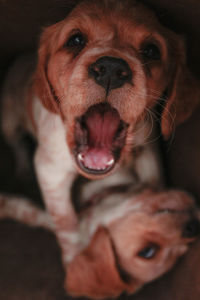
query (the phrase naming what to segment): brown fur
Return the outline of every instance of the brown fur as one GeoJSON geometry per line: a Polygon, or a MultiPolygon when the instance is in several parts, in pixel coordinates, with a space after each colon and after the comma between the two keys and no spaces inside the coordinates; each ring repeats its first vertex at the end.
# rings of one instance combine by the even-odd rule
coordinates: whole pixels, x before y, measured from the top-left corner
{"type": "MultiPolygon", "coordinates": [[[[66,289],[72,296],[86,296],[95,299],[119,296],[123,292],[132,293],[136,291],[148,282],[153,280],[161,275],[170,269],[181,255],[183,255],[188,249],[188,244],[195,240],[196,237],[187,238],[183,236],[184,228],[189,220],[199,219],[199,212],[195,208],[193,200],[186,193],[176,190],[156,192],[152,190],[146,190],[135,197],[129,199],[130,210],[121,218],[116,218],[105,226],[105,228],[99,227],[87,248],[77,255],[69,265],[67,271],[66,289]],[[154,257],[147,259],[138,256],[138,252],[149,245],[157,245],[158,249],[154,257]],[[131,212],[131,207],[136,204],[142,204],[138,209],[137,205],[131,212]]],[[[90,225],[96,221],[90,212],[90,225]]]]}
{"type": "MultiPolygon", "coordinates": [[[[96,104],[106,102],[117,111],[122,121],[129,125],[125,141],[119,157],[115,166],[124,161],[129,164],[127,157],[134,145],[137,128],[141,120],[145,122],[145,118],[158,103],[162,105],[160,101],[165,93],[161,124],[163,136],[167,139],[172,131],[173,123],[177,125],[188,117],[195,108],[199,100],[199,88],[197,82],[192,76],[186,66],[185,49],[181,38],[160,24],[153,13],[138,2],[132,1],[96,1],[88,0],[80,3],[64,20],[45,29],[41,37],[38,55],[38,60],[34,74],[31,78],[32,85],[23,96],[18,106],[21,114],[21,102],[31,101],[35,128],[35,133],[38,140],[38,146],[35,158],[35,163],[37,175],[45,203],[55,223],[55,230],[64,253],[74,255],[79,247],[70,240],[71,232],[76,233],[78,221],[71,202],[70,189],[76,173],[75,166],[84,176],[94,179],[98,178],[98,175],[84,171],[74,162],[75,144],[75,126],[77,118],[81,117],[92,106],[96,104]],[[108,93],[88,75],[88,67],[102,56],[109,56],[125,60],[133,73],[133,80],[119,88],[113,89],[108,93]],[[87,44],[81,52],[76,53],[65,45],[73,33],[80,30],[87,38],[87,44]],[[141,53],[143,45],[147,43],[152,43],[160,48],[161,60],[145,63],[141,53]]],[[[13,104],[18,96],[11,93],[12,100],[7,96],[8,102],[13,104]]],[[[139,144],[143,146],[147,139],[145,135],[139,144]]],[[[7,121],[12,119],[7,113],[7,121]]],[[[26,114],[28,121],[30,121],[30,115],[26,114]]],[[[18,72],[14,77],[18,79],[18,72]]],[[[151,164],[152,174],[154,170],[151,164]]],[[[149,159],[149,164],[153,160],[149,159]]]]}
{"type": "Polygon", "coordinates": [[[95,299],[104,298],[106,294],[108,298],[109,297],[116,297],[124,290],[131,291],[133,292],[134,288],[130,285],[122,280],[116,268],[116,263],[113,250],[111,241],[108,233],[104,228],[99,228],[92,240],[88,248],[81,253],[68,268],[67,289],[70,294],[74,296],[88,296],[95,299]]]}
{"type": "MultiPolygon", "coordinates": [[[[146,69],[142,65],[142,75],[132,87],[122,87],[119,91],[110,93],[108,100],[119,112],[122,119],[132,125],[130,131],[138,120],[143,116],[146,108],[152,108],[163,94],[167,90],[167,98],[162,117],[162,133],[168,139],[172,131],[173,124],[177,125],[189,117],[199,100],[199,90],[198,83],[187,68],[186,63],[185,47],[181,37],[161,26],[155,18],[154,14],[138,3],[130,1],[114,3],[113,1],[103,1],[99,2],[89,1],[83,1],[66,19],[46,29],[41,38],[38,63],[35,78],[35,89],[46,108],[56,113],[60,113],[73,133],[74,118],[81,115],[93,104],[104,101],[105,95],[102,89],[89,79],[84,69],[97,59],[99,55],[88,56],[86,52],[95,47],[102,47],[101,55],[118,56],[127,60],[124,50],[131,56],[136,58],[139,64],[143,64],[139,56],[141,44],[148,40],[152,40],[159,44],[162,52],[162,61],[151,65],[150,70],[151,76],[147,76],[146,69]],[[64,46],[73,28],[77,28],[88,37],[89,45],[75,58],[64,46]],[[146,80],[148,96],[145,104],[140,96],[140,105],[131,99],[137,92],[141,97],[141,83],[146,80]],[[70,81],[74,68],[80,64],[80,74],[74,84],[70,81]],[[73,90],[84,96],[79,103],[73,98],[73,90]],[[66,98],[69,93],[72,101],[66,105],[66,98]],[[103,49],[107,45],[111,50],[103,52],[103,49]],[[113,37],[107,41],[107,37],[113,32],[113,37]],[[82,81],[86,82],[85,86],[81,85],[82,81]],[[72,85],[72,90],[68,88],[72,85]]],[[[134,74],[141,72],[134,63],[128,62],[134,74]]],[[[68,136],[69,145],[73,147],[73,136],[68,136]]]]}

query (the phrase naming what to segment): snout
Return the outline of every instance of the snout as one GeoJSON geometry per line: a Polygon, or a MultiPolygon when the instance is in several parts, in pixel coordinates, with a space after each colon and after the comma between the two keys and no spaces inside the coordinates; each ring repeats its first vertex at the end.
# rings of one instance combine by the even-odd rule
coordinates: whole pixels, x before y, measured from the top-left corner
{"type": "MultiPolygon", "coordinates": [[[[137,77],[137,73],[134,69],[132,73],[131,61],[117,54],[113,56],[107,55],[95,57],[84,65],[83,79],[84,83],[84,89],[83,96],[81,92],[80,99],[76,98],[76,94],[80,95],[77,90],[73,95],[77,100],[77,106],[78,110],[74,116],[70,132],[74,132],[74,136],[70,133],[67,138],[68,144],[72,145],[72,149],[77,167],[81,174],[91,179],[96,178],[102,178],[113,170],[123,160],[124,154],[130,152],[128,145],[129,141],[127,137],[130,133],[140,113],[139,109],[135,111],[130,110],[130,104],[134,102],[129,100],[133,95],[129,90],[136,85],[132,84],[132,79],[137,77]],[[119,94],[116,88],[121,88],[119,94]],[[115,89],[112,93],[108,92],[115,89]],[[79,103],[82,98],[83,102],[79,103]]],[[[75,104],[73,104],[71,111],[73,116],[75,104]]]]}
{"type": "Polygon", "coordinates": [[[186,223],[183,230],[183,235],[181,235],[185,238],[190,238],[188,239],[196,238],[199,234],[200,236],[200,223],[198,219],[192,219],[186,223]]]}
{"type": "Polygon", "coordinates": [[[89,76],[93,78],[97,84],[98,84],[104,88],[107,92],[112,89],[120,88],[121,87],[126,83],[131,83],[132,81],[132,72],[127,62],[123,59],[114,57],[104,56],[100,58],[95,62],[89,66],[88,72],[89,76]]]}

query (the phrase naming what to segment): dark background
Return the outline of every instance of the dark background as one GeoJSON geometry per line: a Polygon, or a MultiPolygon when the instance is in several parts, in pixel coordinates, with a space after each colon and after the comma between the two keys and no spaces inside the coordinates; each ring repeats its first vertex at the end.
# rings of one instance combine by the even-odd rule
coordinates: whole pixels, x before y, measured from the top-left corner
{"type": "MultiPolygon", "coordinates": [[[[0,222],[0,300],[7,300],[61,300],[68,299],[62,287],[64,273],[61,265],[59,248],[53,235],[42,229],[31,229],[21,224],[6,220],[0,222]]],[[[0,0],[0,85],[3,80],[6,70],[17,55],[36,49],[40,32],[42,27],[62,19],[78,1],[71,0],[0,0]]],[[[177,129],[174,139],[169,145],[165,145],[165,163],[169,185],[184,188],[194,194],[200,202],[200,177],[199,173],[200,167],[200,108],[193,115],[188,121],[177,129]]],[[[129,297],[133,300],[200,300],[200,241],[197,241],[186,256],[179,261],[176,267],[162,278],[147,286],[139,294],[129,297]]],[[[188,64],[195,76],[199,77],[200,73],[200,0],[146,0],[147,3],[153,5],[163,23],[185,36],[188,53],[188,64]]],[[[0,134],[0,190],[16,194],[24,194],[38,201],[39,197],[36,181],[33,174],[25,178],[15,173],[15,163],[11,149],[5,143],[0,134]]]]}

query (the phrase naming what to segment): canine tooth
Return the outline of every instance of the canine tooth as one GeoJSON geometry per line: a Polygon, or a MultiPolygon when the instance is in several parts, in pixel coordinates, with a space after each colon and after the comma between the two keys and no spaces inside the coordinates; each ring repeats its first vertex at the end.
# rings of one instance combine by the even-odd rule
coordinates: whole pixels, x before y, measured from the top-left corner
{"type": "Polygon", "coordinates": [[[78,155],[78,159],[81,161],[83,161],[83,156],[80,152],[78,155]]]}
{"type": "Polygon", "coordinates": [[[114,159],[113,158],[109,161],[108,161],[107,165],[109,166],[113,164],[114,163],[114,159]]]}

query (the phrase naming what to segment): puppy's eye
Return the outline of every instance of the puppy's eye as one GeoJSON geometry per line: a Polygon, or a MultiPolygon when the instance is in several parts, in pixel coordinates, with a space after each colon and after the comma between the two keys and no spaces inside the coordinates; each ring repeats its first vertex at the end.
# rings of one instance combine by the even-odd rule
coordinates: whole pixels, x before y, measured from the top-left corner
{"type": "Polygon", "coordinates": [[[142,51],[142,56],[143,56],[145,60],[150,60],[155,61],[160,60],[161,56],[160,50],[159,50],[158,46],[152,43],[145,45],[142,50],[141,53],[142,51]]]}
{"type": "Polygon", "coordinates": [[[86,43],[87,42],[85,37],[84,36],[80,31],[79,33],[73,34],[68,40],[66,44],[66,47],[73,49],[71,50],[76,49],[80,50],[83,49],[85,47],[86,43]]]}
{"type": "Polygon", "coordinates": [[[157,253],[159,249],[159,246],[155,244],[150,244],[146,246],[146,247],[139,251],[137,255],[142,258],[149,259],[150,259],[154,258],[157,253]]]}

